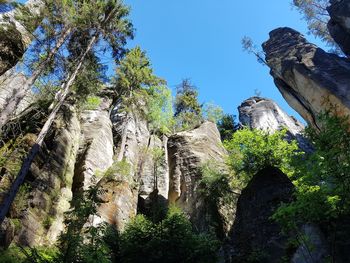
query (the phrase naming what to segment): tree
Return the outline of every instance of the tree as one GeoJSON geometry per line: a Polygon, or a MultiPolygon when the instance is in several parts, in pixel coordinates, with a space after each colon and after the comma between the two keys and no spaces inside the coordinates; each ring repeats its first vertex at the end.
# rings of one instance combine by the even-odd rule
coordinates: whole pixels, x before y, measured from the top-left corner
{"type": "Polygon", "coordinates": [[[327,28],[327,24],[330,18],[327,9],[328,4],[329,6],[329,0],[293,0],[292,3],[293,5],[303,17],[306,21],[308,26],[309,33],[322,40],[327,46],[331,48],[334,53],[342,54],[342,52],[329,33],[327,28]]]}
{"type": "MultiPolygon", "coordinates": [[[[118,0],[112,0],[105,2],[97,2],[93,1],[91,7],[87,1],[82,3],[83,12],[75,17],[79,21],[84,25],[89,24],[91,33],[86,47],[80,55],[77,58],[67,77],[63,82],[60,90],[58,94],[56,94],[56,99],[49,108],[52,110],[40,132],[36,141],[23,163],[20,171],[17,176],[0,208],[0,223],[3,221],[8,211],[10,206],[13,201],[20,186],[24,181],[25,177],[29,170],[31,164],[38,152],[44,141],[44,139],[50,128],[58,112],[65,101],[71,90],[71,88],[80,72],[86,58],[98,41],[103,39],[107,47],[117,47],[114,45],[125,44],[127,38],[132,35],[131,29],[129,21],[125,17],[128,13],[128,8],[123,5],[123,3],[118,0]],[[111,39],[117,42],[109,43],[110,38],[111,39]],[[84,14],[87,16],[79,16],[84,14]],[[115,37],[119,35],[119,39],[115,37]]],[[[118,47],[123,51],[123,45],[118,47]]],[[[79,0],[76,4],[79,6],[79,0]]]]}
{"type": "Polygon", "coordinates": [[[151,263],[164,262],[173,263],[177,262],[190,263],[203,263],[208,262],[212,263],[217,261],[217,253],[219,248],[219,244],[215,238],[208,234],[196,234],[193,230],[190,222],[182,212],[175,208],[171,208],[165,218],[159,223],[153,223],[142,215],[136,216],[134,220],[129,224],[121,235],[121,256],[122,262],[129,263],[151,263]]]}
{"type": "Polygon", "coordinates": [[[150,61],[145,52],[139,47],[135,47],[129,51],[121,62],[116,71],[115,86],[115,91],[118,98],[122,100],[121,104],[128,112],[136,112],[148,121],[149,129],[153,132],[160,132],[165,134],[169,133],[173,122],[172,98],[170,89],[165,86],[166,81],[156,76],[153,72],[150,61]]]}
{"type": "Polygon", "coordinates": [[[215,103],[205,103],[203,107],[203,111],[204,119],[205,119],[214,123],[216,123],[221,119],[223,118],[224,112],[223,114],[223,110],[220,106],[213,104],[215,103]]]}
{"type": "Polygon", "coordinates": [[[184,79],[181,84],[178,85],[176,90],[175,107],[175,113],[174,115],[176,119],[177,124],[177,128],[181,130],[192,128],[201,123],[203,119],[202,114],[202,107],[198,101],[198,93],[197,88],[193,85],[189,79],[184,79]]]}
{"type": "Polygon", "coordinates": [[[298,150],[298,146],[296,141],[287,142],[286,137],[287,130],[276,131],[275,133],[271,134],[266,131],[255,129],[251,130],[246,128],[235,132],[231,140],[224,141],[224,145],[229,154],[227,161],[228,166],[233,170],[237,177],[236,186],[243,189],[253,176],[262,169],[269,166],[273,166],[280,169],[289,176],[293,175],[294,171],[292,163],[294,157],[301,154],[298,150]]]}
{"type": "Polygon", "coordinates": [[[320,129],[316,129],[312,127],[308,127],[305,134],[315,150],[307,153],[299,158],[293,164],[295,172],[292,178],[296,189],[294,201],[287,204],[282,204],[275,213],[273,217],[282,227],[285,232],[294,231],[298,231],[299,227],[307,223],[311,223],[321,225],[326,231],[328,235],[333,259],[334,263],[335,246],[344,243],[348,238],[350,231],[342,222],[346,222],[350,212],[350,131],[349,116],[343,116],[334,109],[321,113],[318,117],[320,125],[320,129]],[[338,227],[341,223],[342,227],[338,227]]]}
{"type": "Polygon", "coordinates": [[[217,122],[217,126],[221,136],[221,139],[222,141],[229,140],[231,139],[234,132],[238,129],[238,125],[235,121],[235,115],[229,114],[224,114],[221,119],[217,122]]]}

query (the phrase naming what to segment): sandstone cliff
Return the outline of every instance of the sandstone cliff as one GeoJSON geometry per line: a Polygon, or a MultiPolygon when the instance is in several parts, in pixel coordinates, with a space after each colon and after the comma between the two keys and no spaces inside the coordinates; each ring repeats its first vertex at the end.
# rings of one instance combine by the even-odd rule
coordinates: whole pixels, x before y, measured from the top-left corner
{"type": "Polygon", "coordinates": [[[266,55],[266,61],[271,70],[271,74],[274,79],[276,85],[290,106],[296,110],[307,122],[318,128],[317,115],[321,112],[327,109],[332,105],[339,105],[339,114],[350,114],[349,74],[350,70],[350,63],[347,58],[342,58],[324,51],[313,44],[309,43],[300,33],[290,28],[279,28],[270,32],[270,39],[262,45],[266,55]]]}

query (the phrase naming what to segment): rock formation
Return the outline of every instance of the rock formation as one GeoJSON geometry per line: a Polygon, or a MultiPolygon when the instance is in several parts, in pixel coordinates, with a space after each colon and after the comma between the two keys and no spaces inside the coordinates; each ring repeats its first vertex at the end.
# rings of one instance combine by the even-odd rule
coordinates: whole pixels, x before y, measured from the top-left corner
{"type": "Polygon", "coordinates": [[[321,112],[327,109],[332,105],[338,105],[338,114],[350,114],[350,84],[349,80],[350,64],[349,60],[326,52],[314,45],[308,42],[302,34],[290,28],[279,28],[270,32],[270,39],[262,45],[266,55],[266,61],[269,66],[276,85],[290,106],[296,110],[307,122],[318,128],[317,115],[321,112]]]}
{"type": "Polygon", "coordinates": [[[340,0],[330,0],[331,5],[327,9],[331,18],[328,23],[328,29],[332,37],[335,41],[340,47],[347,56],[350,56],[350,21],[349,23],[350,15],[350,2],[346,0],[338,1],[340,0]]]}
{"type": "Polygon", "coordinates": [[[292,116],[290,116],[279,107],[276,102],[269,99],[258,97],[251,97],[243,102],[238,108],[239,115],[239,119],[241,124],[248,127],[252,129],[260,129],[272,132],[285,128],[288,132],[289,139],[296,139],[301,149],[305,151],[310,151],[310,146],[306,139],[302,135],[305,126],[292,116]]]}
{"type": "Polygon", "coordinates": [[[254,259],[254,262],[280,262],[282,257],[285,255],[287,237],[280,235],[280,229],[278,225],[270,220],[274,210],[279,206],[281,202],[288,202],[292,200],[292,195],[294,187],[286,175],[285,175],[278,169],[270,167],[262,170],[251,180],[246,188],[242,192],[237,204],[237,208],[236,219],[230,236],[232,241],[232,253],[231,258],[232,262],[246,262],[254,259]]]}
{"type": "MultiPolygon", "coordinates": [[[[169,202],[174,203],[181,207],[190,217],[192,221],[199,230],[207,230],[208,226],[205,216],[206,206],[200,192],[201,166],[207,162],[213,162],[217,164],[218,168],[224,165],[224,160],[226,152],[221,143],[220,135],[215,124],[210,122],[206,122],[197,128],[190,131],[180,132],[170,137],[168,143],[169,165],[170,178],[169,197],[169,202]]],[[[230,211],[226,211],[228,215],[222,215],[222,221],[224,222],[223,229],[228,230],[234,219],[234,208],[230,211]]]]}
{"type": "Polygon", "coordinates": [[[24,6],[4,13],[0,14],[1,37],[0,38],[0,76],[13,67],[20,60],[32,39],[32,32],[30,32],[36,28],[29,28],[25,23],[19,22],[17,17],[22,15],[31,16],[31,22],[35,21],[36,18],[40,23],[40,13],[43,5],[43,1],[39,0],[28,0],[24,6]]]}

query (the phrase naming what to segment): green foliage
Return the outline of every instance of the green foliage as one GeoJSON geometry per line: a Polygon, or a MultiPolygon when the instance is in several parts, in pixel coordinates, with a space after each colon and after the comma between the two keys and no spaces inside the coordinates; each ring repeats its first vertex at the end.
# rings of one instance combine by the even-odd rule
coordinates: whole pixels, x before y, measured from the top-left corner
{"type": "Polygon", "coordinates": [[[128,112],[136,112],[148,121],[151,131],[166,134],[170,133],[171,128],[173,125],[173,120],[172,97],[170,89],[164,86],[166,82],[162,79],[154,75],[151,66],[151,64],[145,52],[140,49],[140,47],[136,47],[128,52],[125,57],[121,62],[116,72],[117,75],[114,81],[115,83],[115,90],[119,99],[122,98],[122,105],[128,112]]]}
{"type": "Polygon", "coordinates": [[[151,66],[150,62],[144,51],[142,51],[140,47],[135,47],[129,51],[120,63],[120,64],[116,71],[115,85],[115,89],[118,96],[124,96],[126,100],[132,98],[133,92],[138,90],[145,89],[155,86],[160,86],[165,84],[165,81],[161,79],[154,75],[151,66]]]}
{"type": "Polygon", "coordinates": [[[217,126],[220,133],[221,139],[223,141],[231,139],[233,134],[238,128],[238,126],[235,121],[235,116],[230,114],[224,114],[221,119],[217,122],[217,126]]]}
{"type": "Polygon", "coordinates": [[[203,107],[203,113],[204,119],[205,119],[214,123],[216,123],[220,121],[223,118],[224,114],[223,110],[220,106],[216,105],[213,103],[205,103],[203,107]]]}
{"type": "Polygon", "coordinates": [[[86,110],[95,110],[100,106],[101,102],[101,98],[96,96],[88,96],[85,103],[84,102],[83,109],[86,110]]]}
{"type": "Polygon", "coordinates": [[[202,112],[202,107],[198,101],[198,93],[197,88],[193,85],[189,79],[184,79],[181,84],[177,85],[177,91],[175,101],[175,114],[174,114],[176,122],[176,126],[177,130],[184,130],[188,129],[193,128],[201,123],[203,119],[202,112]]]}
{"type": "Polygon", "coordinates": [[[98,198],[102,191],[96,187],[90,187],[89,189],[77,194],[72,201],[72,205],[74,209],[66,213],[66,217],[65,222],[67,229],[60,237],[58,246],[60,251],[56,260],[59,262],[69,263],[74,262],[97,262],[106,263],[110,262],[111,253],[109,248],[104,239],[108,228],[106,224],[102,224],[97,227],[93,226],[90,220],[97,212],[97,208],[100,202],[98,198]]]}
{"type": "Polygon", "coordinates": [[[145,263],[150,262],[154,263],[159,262],[180,262],[203,263],[208,262],[212,263],[217,261],[217,253],[219,246],[218,242],[210,235],[194,234],[191,224],[184,214],[177,209],[171,208],[164,220],[157,224],[153,223],[143,216],[138,214],[121,235],[121,250],[122,262],[129,263],[134,263],[141,262],[145,263]]]}
{"type": "Polygon", "coordinates": [[[217,162],[213,161],[208,161],[202,165],[201,170],[201,176],[199,191],[203,197],[205,204],[207,225],[215,229],[218,237],[224,238],[224,229],[220,228],[224,225],[223,219],[224,221],[223,215],[219,213],[220,209],[231,210],[235,200],[238,196],[235,192],[235,190],[232,184],[233,179],[233,175],[228,172],[223,165],[217,162]]]}
{"type": "Polygon", "coordinates": [[[301,223],[323,223],[328,222],[328,226],[332,226],[332,222],[343,215],[349,214],[350,210],[350,180],[349,176],[350,172],[350,138],[349,134],[350,126],[348,117],[337,116],[337,112],[332,110],[323,113],[319,116],[320,130],[317,130],[311,127],[307,127],[306,134],[315,151],[307,154],[295,162],[296,172],[293,178],[293,182],[297,189],[295,196],[295,201],[289,204],[283,204],[276,212],[273,217],[278,223],[280,223],[285,231],[295,230],[301,223]]]}
{"type": "Polygon", "coordinates": [[[132,178],[131,177],[132,166],[131,165],[126,159],[122,159],[124,160],[118,162],[114,162],[112,166],[105,172],[104,177],[111,179],[117,179],[121,181],[125,181],[131,183],[132,178]]]}
{"type": "Polygon", "coordinates": [[[294,172],[292,165],[292,161],[294,157],[301,154],[298,150],[298,146],[296,141],[289,142],[285,139],[286,137],[287,130],[276,131],[275,133],[271,134],[266,131],[256,129],[252,130],[245,128],[234,133],[232,139],[224,142],[224,146],[228,150],[229,156],[227,160],[227,164],[235,173],[237,177],[236,187],[243,188],[257,172],[268,166],[273,166],[281,169],[287,176],[292,176],[294,172]]]}
{"type": "Polygon", "coordinates": [[[158,132],[158,131],[163,134],[167,134],[171,133],[171,130],[174,125],[173,112],[173,98],[171,94],[171,90],[164,86],[153,86],[148,90],[147,111],[147,119],[149,123],[149,127],[151,131],[158,132]]]}

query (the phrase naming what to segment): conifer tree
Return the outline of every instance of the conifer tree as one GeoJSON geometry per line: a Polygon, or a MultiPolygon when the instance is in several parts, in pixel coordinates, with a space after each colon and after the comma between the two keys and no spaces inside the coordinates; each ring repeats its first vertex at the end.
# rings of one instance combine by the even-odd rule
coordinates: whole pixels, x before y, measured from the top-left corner
{"type": "Polygon", "coordinates": [[[52,110],[40,132],[34,145],[25,159],[19,172],[0,208],[0,223],[3,221],[14,199],[19,188],[24,181],[25,177],[28,172],[33,161],[43,143],[46,136],[58,112],[69,94],[74,83],[83,66],[84,62],[97,43],[101,44],[98,40],[104,40],[106,47],[113,49],[114,56],[118,60],[120,55],[124,53],[124,46],[128,37],[131,37],[133,32],[131,23],[126,17],[128,14],[129,9],[125,6],[121,0],[91,1],[62,1],[65,5],[67,2],[71,8],[65,10],[73,16],[72,20],[76,23],[74,28],[82,29],[89,29],[88,39],[85,46],[82,51],[73,61],[67,73],[67,77],[62,83],[61,88],[50,108],[52,110]],[[79,10],[75,9],[79,6],[79,10]]]}

